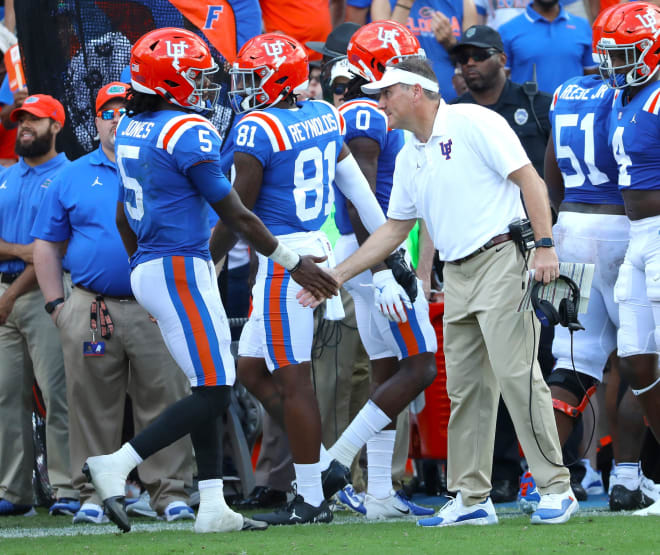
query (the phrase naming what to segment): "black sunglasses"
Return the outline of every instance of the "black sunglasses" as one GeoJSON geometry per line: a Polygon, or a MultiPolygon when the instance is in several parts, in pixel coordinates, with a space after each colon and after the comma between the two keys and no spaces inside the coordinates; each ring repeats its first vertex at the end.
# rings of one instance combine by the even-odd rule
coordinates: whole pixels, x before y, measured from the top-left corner
{"type": "Polygon", "coordinates": [[[466,65],[471,57],[475,62],[481,62],[486,60],[499,52],[497,49],[491,48],[486,49],[468,50],[462,50],[456,53],[455,56],[456,61],[462,65],[466,65]]]}
{"type": "Polygon", "coordinates": [[[343,95],[346,91],[348,87],[348,83],[339,83],[335,85],[334,85],[332,90],[333,94],[338,95],[343,95]]]}

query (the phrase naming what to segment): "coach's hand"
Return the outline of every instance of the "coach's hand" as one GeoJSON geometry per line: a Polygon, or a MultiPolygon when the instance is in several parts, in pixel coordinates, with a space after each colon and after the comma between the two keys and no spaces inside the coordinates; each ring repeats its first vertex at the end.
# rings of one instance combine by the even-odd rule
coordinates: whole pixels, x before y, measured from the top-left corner
{"type": "Polygon", "coordinates": [[[330,273],[316,264],[326,261],[327,257],[323,257],[308,255],[303,255],[297,268],[291,272],[291,277],[316,299],[320,302],[337,294],[339,289],[339,284],[331,273],[330,273]]]}
{"type": "Polygon", "coordinates": [[[554,247],[540,247],[535,249],[533,262],[531,267],[535,270],[534,277],[536,281],[541,281],[546,284],[558,278],[560,272],[558,258],[554,247]]]}

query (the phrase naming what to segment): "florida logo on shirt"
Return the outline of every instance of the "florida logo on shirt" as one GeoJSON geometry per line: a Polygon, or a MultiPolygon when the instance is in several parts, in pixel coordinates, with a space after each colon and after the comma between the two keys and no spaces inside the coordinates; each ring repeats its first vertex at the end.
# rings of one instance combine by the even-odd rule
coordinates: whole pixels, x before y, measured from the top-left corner
{"type": "Polygon", "coordinates": [[[451,157],[452,144],[452,140],[450,139],[446,142],[440,141],[439,145],[441,149],[442,155],[444,155],[446,160],[449,160],[451,157]]]}
{"type": "Polygon", "coordinates": [[[51,178],[47,178],[40,186],[42,188],[48,188],[52,181],[52,179],[51,178]]]}

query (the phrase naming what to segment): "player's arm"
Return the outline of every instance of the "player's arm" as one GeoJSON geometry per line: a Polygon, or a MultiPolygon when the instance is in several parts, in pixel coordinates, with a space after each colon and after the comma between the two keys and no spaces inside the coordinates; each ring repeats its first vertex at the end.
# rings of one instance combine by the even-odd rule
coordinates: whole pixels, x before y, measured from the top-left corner
{"type": "Polygon", "coordinates": [[[338,158],[335,176],[335,182],[342,193],[355,207],[362,223],[367,230],[372,233],[385,222],[385,217],[378,203],[368,182],[355,159],[346,145],[344,144],[338,158]]]}
{"type": "MultiPolygon", "coordinates": [[[[307,255],[301,256],[282,244],[270,232],[259,218],[245,206],[236,190],[229,185],[228,193],[210,204],[221,219],[214,229],[210,244],[218,258],[222,257],[222,250],[236,238],[232,236],[237,234],[243,237],[260,253],[289,270],[291,277],[318,299],[325,299],[338,293],[338,285],[332,276],[317,265],[326,258],[307,255]]],[[[239,164],[236,168],[236,183],[241,179],[239,186],[246,195],[246,199],[254,205],[261,185],[261,172],[251,173],[251,180],[246,176],[241,177],[241,170],[245,170],[244,164],[255,165],[252,156],[237,152],[234,156],[239,158],[239,164]],[[248,189],[259,176],[254,199],[248,189]]],[[[201,163],[191,170],[190,176],[200,189],[210,190],[213,182],[218,183],[226,180],[217,163],[201,163]]]]}
{"type": "MultiPolygon", "coordinates": [[[[255,205],[260,193],[263,176],[263,167],[260,161],[254,157],[244,152],[234,152],[234,169],[235,175],[233,187],[244,206],[251,210],[255,205]]],[[[216,225],[210,238],[210,252],[215,263],[225,256],[238,240],[238,236],[221,220],[216,225]]]]}
{"type": "Polygon", "coordinates": [[[33,259],[33,249],[34,243],[24,244],[7,242],[1,239],[0,240],[0,260],[9,260],[20,259],[28,263],[32,263],[33,259]]]}
{"type": "Polygon", "coordinates": [[[116,209],[116,225],[129,258],[135,253],[138,247],[137,236],[130,226],[124,210],[124,202],[118,202],[116,209]]]}
{"type": "Polygon", "coordinates": [[[563,178],[557,162],[552,137],[550,137],[547,144],[544,161],[544,177],[548,190],[549,197],[552,209],[557,214],[565,193],[563,178]]]}

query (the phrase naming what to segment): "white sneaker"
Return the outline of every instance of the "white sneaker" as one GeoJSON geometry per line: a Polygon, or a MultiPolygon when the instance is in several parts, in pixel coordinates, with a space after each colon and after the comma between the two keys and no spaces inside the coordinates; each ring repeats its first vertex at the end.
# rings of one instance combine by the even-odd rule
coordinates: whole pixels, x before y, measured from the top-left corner
{"type": "Polygon", "coordinates": [[[73,524],[85,523],[100,524],[104,524],[109,522],[109,518],[105,515],[101,506],[91,503],[84,503],[78,512],[74,515],[72,520],[73,524]]]}
{"type": "Polygon", "coordinates": [[[399,500],[394,491],[392,490],[389,496],[382,499],[378,499],[367,493],[364,500],[364,507],[366,511],[366,518],[372,520],[407,517],[414,516],[408,506],[399,500]]]}
{"type": "Polygon", "coordinates": [[[562,494],[546,494],[542,495],[537,508],[531,516],[531,523],[536,524],[559,524],[568,521],[572,515],[578,510],[578,503],[572,490],[569,487],[568,491],[562,494]]]}
{"type": "Polygon", "coordinates": [[[168,522],[183,520],[195,520],[195,514],[192,508],[184,502],[179,500],[169,503],[164,512],[163,518],[168,522]]]}
{"type": "Polygon", "coordinates": [[[648,478],[642,473],[640,477],[640,487],[642,494],[654,502],[660,500],[660,484],[655,483],[650,479],[648,478]]]}
{"type": "Polygon", "coordinates": [[[223,532],[238,531],[242,530],[244,524],[242,515],[227,508],[211,511],[199,511],[194,526],[194,531],[197,533],[223,532]]]}
{"type": "Polygon", "coordinates": [[[586,471],[584,477],[580,483],[588,495],[600,495],[605,493],[601,473],[593,469],[588,460],[584,465],[586,471]]]}
{"type": "Polygon", "coordinates": [[[660,516],[660,499],[649,506],[645,508],[636,511],[631,514],[638,516],[660,516]]]}
{"type": "Polygon", "coordinates": [[[490,497],[481,503],[467,507],[462,504],[461,492],[458,492],[456,498],[452,499],[441,508],[435,516],[418,520],[416,526],[429,527],[437,527],[461,525],[489,525],[498,523],[498,519],[490,497]]]}
{"type": "Polygon", "coordinates": [[[138,498],[126,498],[125,503],[126,509],[126,513],[130,515],[135,515],[153,518],[157,518],[157,512],[153,510],[150,504],[150,498],[149,493],[145,491],[140,494],[138,498]]]}
{"type": "Polygon", "coordinates": [[[94,486],[98,494],[102,500],[113,498],[124,498],[125,494],[126,476],[117,471],[111,455],[103,455],[88,457],[83,468],[83,472],[94,486]]]}

